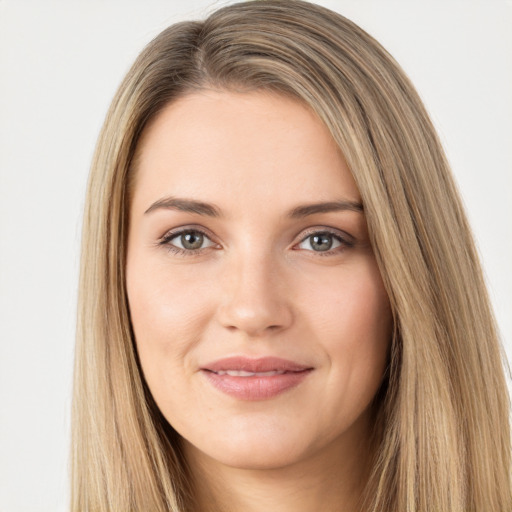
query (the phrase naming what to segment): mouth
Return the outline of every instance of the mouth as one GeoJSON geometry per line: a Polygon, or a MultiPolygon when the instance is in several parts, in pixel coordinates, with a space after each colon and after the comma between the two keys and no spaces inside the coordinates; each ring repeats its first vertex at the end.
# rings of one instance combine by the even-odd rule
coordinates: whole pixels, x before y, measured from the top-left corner
{"type": "Polygon", "coordinates": [[[294,388],[304,381],[314,368],[281,358],[269,357],[255,359],[243,357],[233,357],[215,361],[199,369],[213,387],[225,394],[240,400],[268,400],[294,388]]]}
{"type": "Polygon", "coordinates": [[[283,371],[279,371],[275,370],[276,371],[260,372],[252,372],[240,370],[221,370],[213,373],[215,373],[218,375],[228,375],[234,377],[267,377],[275,375],[281,375],[287,372],[283,371]]]}

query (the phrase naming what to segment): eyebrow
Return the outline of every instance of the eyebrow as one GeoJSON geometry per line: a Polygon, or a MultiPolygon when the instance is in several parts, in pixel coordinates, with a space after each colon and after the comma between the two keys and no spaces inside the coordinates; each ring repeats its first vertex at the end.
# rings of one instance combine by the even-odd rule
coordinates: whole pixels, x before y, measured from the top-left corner
{"type": "Polygon", "coordinates": [[[170,209],[199,214],[200,215],[214,217],[222,217],[221,210],[216,205],[199,201],[188,199],[172,197],[167,197],[158,200],[151,205],[143,214],[147,214],[158,209],[170,209]]]}
{"type": "MultiPolygon", "coordinates": [[[[167,197],[158,200],[151,205],[143,214],[147,214],[158,209],[168,209],[181,211],[198,214],[204,216],[219,218],[223,216],[220,208],[214,204],[190,199],[173,197],[167,197]]],[[[299,205],[288,212],[286,216],[293,219],[300,219],[314,214],[341,211],[352,211],[362,213],[364,210],[362,204],[356,201],[346,200],[337,200],[335,201],[322,202],[299,205]]]]}
{"type": "Polygon", "coordinates": [[[319,213],[324,213],[340,211],[346,211],[363,212],[363,206],[360,202],[345,200],[337,200],[339,201],[322,202],[303,205],[299,205],[290,211],[287,216],[291,218],[296,219],[319,213]]]}

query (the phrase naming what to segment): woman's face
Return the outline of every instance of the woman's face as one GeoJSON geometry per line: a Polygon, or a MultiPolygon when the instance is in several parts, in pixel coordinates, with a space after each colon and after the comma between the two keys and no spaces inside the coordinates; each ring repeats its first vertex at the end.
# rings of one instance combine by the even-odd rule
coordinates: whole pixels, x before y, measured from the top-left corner
{"type": "Polygon", "coordinates": [[[136,343],[145,379],[161,412],[184,439],[190,455],[242,468],[267,468],[287,466],[322,453],[338,453],[367,439],[369,405],[378,388],[385,368],[392,326],[389,304],[370,244],[360,194],[340,152],[320,120],[299,102],[275,94],[256,92],[242,94],[216,91],[203,91],[186,96],[167,106],[146,129],[139,144],[135,186],[131,206],[127,264],[127,290],[136,343]]]}

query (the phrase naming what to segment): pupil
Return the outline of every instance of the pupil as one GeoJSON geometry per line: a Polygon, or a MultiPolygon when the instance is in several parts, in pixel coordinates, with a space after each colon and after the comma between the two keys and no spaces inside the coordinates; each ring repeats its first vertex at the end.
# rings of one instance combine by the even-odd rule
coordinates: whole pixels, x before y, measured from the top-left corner
{"type": "Polygon", "coordinates": [[[324,234],[320,235],[316,235],[312,236],[312,241],[311,246],[312,244],[313,249],[320,251],[325,251],[330,249],[332,245],[332,239],[331,235],[327,234],[324,234]]]}
{"type": "Polygon", "coordinates": [[[199,233],[189,233],[181,236],[182,245],[187,249],[196,249],[201,247],[203,240],[203,235],[199,233]]]}

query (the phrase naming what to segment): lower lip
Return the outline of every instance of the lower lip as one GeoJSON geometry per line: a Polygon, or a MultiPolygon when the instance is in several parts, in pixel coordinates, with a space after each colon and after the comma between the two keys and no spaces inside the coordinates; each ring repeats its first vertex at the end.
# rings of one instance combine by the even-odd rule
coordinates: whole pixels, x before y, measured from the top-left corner
{"type": "Polygon", "coordinates": [[[241,400],[263,400],[270,399],[280,394],[297,386],[311,373],[311,369],[295,372],[289,372],[282,374],[270,376],[260,376],[243,377],[231,376],[226,374],[222,375],[204,369],[202,372],[213,386],[228,395],[241,400]]]}

